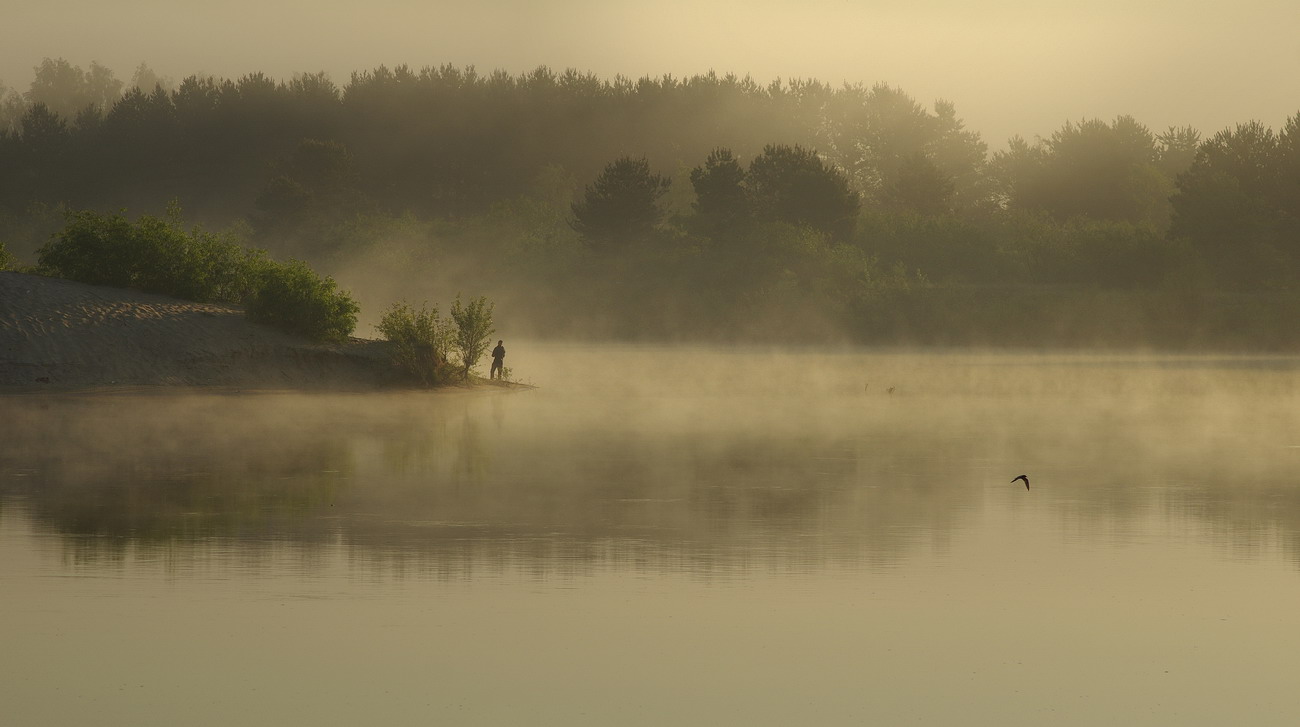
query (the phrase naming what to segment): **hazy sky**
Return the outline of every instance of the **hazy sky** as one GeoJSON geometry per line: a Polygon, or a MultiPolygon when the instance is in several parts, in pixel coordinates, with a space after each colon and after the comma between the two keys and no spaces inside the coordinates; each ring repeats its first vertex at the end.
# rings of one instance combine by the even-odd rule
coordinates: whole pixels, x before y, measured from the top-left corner
{"type": "Polygon", "coordinates": [[[0,11],[0,81],[24,91],[42,57],[62,57],[79,66],[98,60],[126,81],[141,60],[172,78],[199,72],[232,78],[257,69],[282,79],[302,71],[327,71],[341,86],[352,70],[405,63],[413,67],[450,63],[519,73],[540,65],[630,76],[734,72],[764,82],[774,78],[812,77],[831,82],[890,82],[927,104],[941,97],[955,102],[959,116],[997,148],[1011,135],[1048,135],[1066,121],[1130,113],[1154,130],[1188,123],[1209,134],[1233,123],[1256,118],[1276,128],[1300,109],[1300,0],[1098,0],[1062,2],[1051,0],[675,0],[629,3],[616,0],[465,0],[372,0],[368,2],[245,0],[193,3],[183,0],[5,0],[0,11]]]}

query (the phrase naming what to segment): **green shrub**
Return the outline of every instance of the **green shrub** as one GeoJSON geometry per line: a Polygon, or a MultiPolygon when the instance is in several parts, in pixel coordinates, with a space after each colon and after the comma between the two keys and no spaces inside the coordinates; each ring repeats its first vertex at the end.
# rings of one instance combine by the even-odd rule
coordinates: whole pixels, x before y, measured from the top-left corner
{"type": "Polygon", "coordinates": [[[259,274],[269,263],[266,251],[239,245],[229,233],[220,235],[195,230],[192,234],[192,251],[195,263],[195,285],[205,301],[238,304],[251,300],[260,282],[259,274]]]}
{"type": "Polygon", "coordinates": [[[456,325],[455,340],[455,347],[460,356],[462,367],[462,377],[468,379],[469,372],[486,350],[489,344],[489,338],[495,331],[492,321],[494,305],[481,296],[462,305],[459,295],[451,307],[451,315],[456,325]]]}
{"type": "Polygon", "coordinates": [[[121,215],[105,216],[92,211],[83,211],[70,215],[64,229],[38,250],[38,271],[45,274],[94,285],[104,285],[118,287],[131,287],[137,254],[132,224],[121,215]]]}
{"type": "Polygon", "coordinates": [[[264,261],[258,274],[256,292],[246,304],[248,319],[319,341],[341,341],[347,338],[355,328],[359,306],[345,291],[339,291],[332,277],[321,277],[300,261],[292,260],[286,263],[264,261]]]}
{"type": "Polygon", "coordinates": [[[71,215],[65,228],[38,251],[38,272],[90,284],[124,287],[201,302],[241,303],[251,295],[257,284],[252,273],[260,267],[264,253],[243,247],[232,236],[209,233],[196,228],[188,232],[181,227],[178,210],[174,209],[167,219],[144,215],[133,224],[120,214],[104,215],[91,211],[84,211],[71,215]]]}
{"type": "Polygon", "coordinates": [[[449,356],[453,335],[450,321],[440,318],[436,307],[430,309],[423,305],[418,311],[403,302],[393,304],[381,319],[378,328],[383,337],[392,343],[391,358],[396,365],[417,378],[426,385],[440,383],[449,377],[449,356]]]}
{"type": "Polygon", "coordinates": [[[0,271],[6,271],[16,269],[17,265],[17,260],[6,248],[4,242],[0,240],[0,271]]]}
{"type": "Polygon", "coordinates": [[[243,247],[232,233],[214,234],[195,228],[187,232],[181,225],[179,208],[172,206],[166,219],[143,214],[134,224],[120,214],[104,215],[89,210],[70,215],[65,228],[38,251],[38,272],[90,284],[124,287],[195,301],[245,305],[249,319],[317,340],[331,341],[344,340],[355,328],[358,306],[347,293],[337,290],[333,278],[322,278],[301,262],[278,263],[268,259],[264,251],[243,247]]]}

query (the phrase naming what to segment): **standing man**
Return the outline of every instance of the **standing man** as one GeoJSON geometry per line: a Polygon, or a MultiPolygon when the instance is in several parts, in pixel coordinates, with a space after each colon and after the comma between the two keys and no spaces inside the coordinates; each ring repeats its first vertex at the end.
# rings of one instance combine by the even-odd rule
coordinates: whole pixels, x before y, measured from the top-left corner
{"type": "Polygon", "coordinates": [[[503,341],[499,340],[492,352],[493,362],[490,371],[490,380],[497,377],[498,373],[502,371],[503,367],[503,361],[506,353],[503,345],[503,341]]]}

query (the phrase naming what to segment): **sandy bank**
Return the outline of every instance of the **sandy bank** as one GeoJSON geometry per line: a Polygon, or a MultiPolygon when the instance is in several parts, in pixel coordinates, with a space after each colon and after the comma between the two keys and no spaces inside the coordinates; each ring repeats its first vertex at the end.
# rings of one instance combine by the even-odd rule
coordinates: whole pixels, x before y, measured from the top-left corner
{"type": "Polygon", "coordinates": [[[247,321],[241,309],[220,305],[194,303],[157,295],[10,272],[0,272],[0,386],[74,388],[118,385],[234,386],[264,388],[367,388],[395,383],[394,373],[383,354],[383,342],[356,340],[342,345],[317,344],[247,321]]]}

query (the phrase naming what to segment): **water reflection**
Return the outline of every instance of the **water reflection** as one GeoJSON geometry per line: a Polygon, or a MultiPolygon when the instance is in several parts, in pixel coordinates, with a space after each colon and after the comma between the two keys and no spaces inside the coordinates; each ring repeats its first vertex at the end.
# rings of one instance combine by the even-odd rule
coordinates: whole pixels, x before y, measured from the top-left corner
{"type": "MultiPolygon", "coordinates": [[[[1057,519],[1063,538],[1142,539],[1154,518],[1245,555],[1276,546],[1300,563],[1300,492],[1294,479],[1300,457],[1295,361],[1273,358],[1262,363],[1139,359],[948,358],[871,355],[695,359],[688,380],[671,364],[654,375],[577,382],[563,351],[553,357],[553,383],[536,392],[513,394],[442,393],[314,395],[129,392],[6,398],[5,419],[16,423],[0,456],[0,517],[30,519],[40,531],[58,534],[70,568],[108,568],[135,557],[178,569],[225,552],[251,566],[293,551],[304,568],[338,547],[358,573],[460,578],[511,569],[546,577],[587,573],[596,567],[681,572],[709,579],[760,570],[791,571],[893,567],[915,552],[941,553],[989,507],[1057,519]],[[1032,494],[1006,483],[1023,470],[1035,479],[1032,494]]],[[[619,372],[646,361],[646,349],[610,353],[619,372]]]]}

